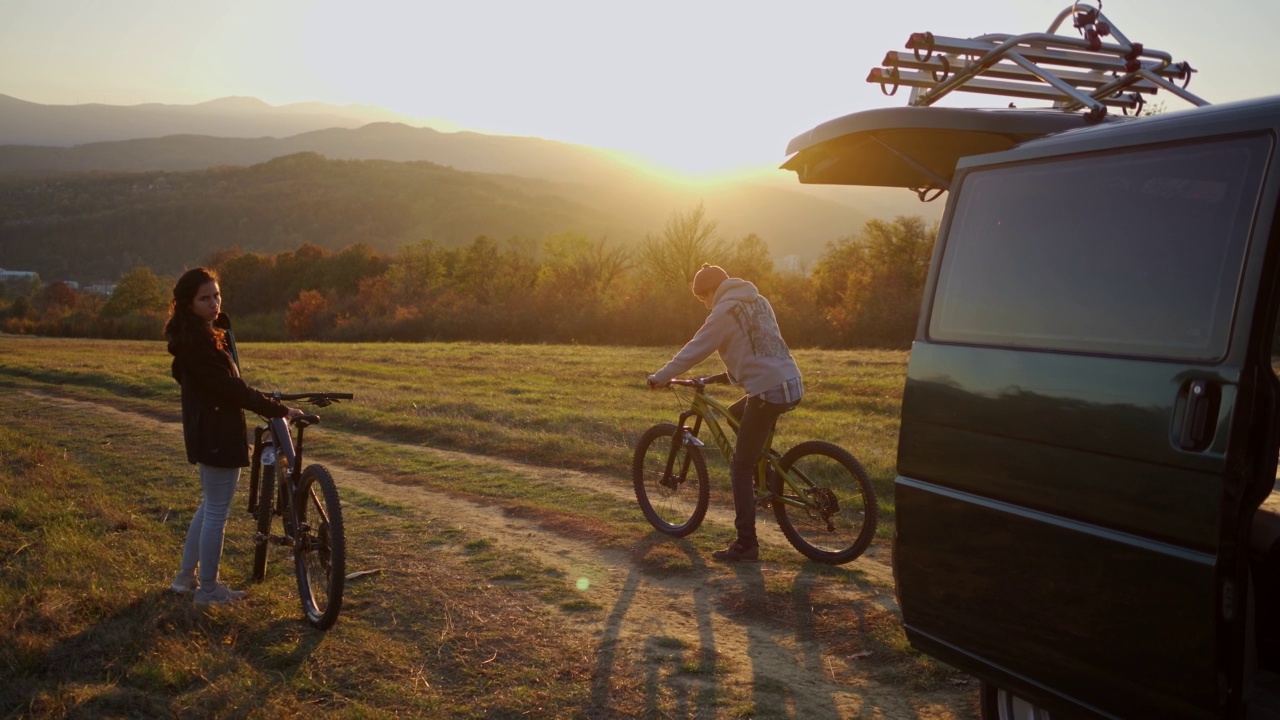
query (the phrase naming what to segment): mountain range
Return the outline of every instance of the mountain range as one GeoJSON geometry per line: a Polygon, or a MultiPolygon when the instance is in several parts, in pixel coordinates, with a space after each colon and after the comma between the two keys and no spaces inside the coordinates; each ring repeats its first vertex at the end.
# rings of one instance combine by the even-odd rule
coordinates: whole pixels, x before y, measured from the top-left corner
{"type": "MultiPolygon", "coordinates": [[[[818,257],[827,242],[855,233],[869,218],[911,214],[933,217],[939,209],[919,203],[908,191],[875,192],[857,188],[817,188],[800,185],[789,172],[765,171],[750,180],[703,183],[681,182],[654,172],[638,159],[610,151],[538,138],[492,135],[463,131],[443,120],[422,121],[368,106],[307,103],[275,107],[252,98],[226,98],[196,105],[42,105],[0,95],[0,185],[7,199],[0,206],[0,268],[20,259],[30,263],[33,254],[6,252],[33,239],[33,222],[43,243],[59,236],[59,224],[84,229],[87,213],[102,213],[101,203],[65,204],[57,217],[22,201],[37,187],[75,179],[79,199],[96,194],[95,176],[167,173],[208,173],[212,168],[249,167],[299,153],[313,153],[331,161],[427,163],[470,176],[455,182],[474,183],[476,174],[493,176],[500,193],[483,195],[492,207],[467,207],[468,223],[448,223],[450,237],[425,238],[456,245],[482,234],[503,239],[512,224],[500,215],[515,204],[555,206],[555,212],[526,208],[524,215],[548,220],[522,234],[579,231],[627,242],[660,232],[667,218],[701,204],[727,239],[755,233],[768,243],[776,259],[805,265],[818,257]]],[[[423,237],[377,237],[372,244],[384,251],[423,237]]],[[[213,248],[192,246],[183,256],[185,263],[201,262],[213,248]]],[[[442,232],[441,225],[419,217],[412,230],[442,232]]],[[[125,223],[136,232],[147,232],[144,212],[125,223]]],[[[228,238],[246,250],[266,250],[238,240],[265,236],[249,231],[244,238],[228,238]]],[[[280,222],[255,213],[258,223],[280,222]]],[[[446,183],[438,173],[431,173],[433,183],[446,183]]],[[[118,181],[101,177],[102,188],[118,181]]],[[[58,272],[51,264],[43,272],[58,272]]]]}

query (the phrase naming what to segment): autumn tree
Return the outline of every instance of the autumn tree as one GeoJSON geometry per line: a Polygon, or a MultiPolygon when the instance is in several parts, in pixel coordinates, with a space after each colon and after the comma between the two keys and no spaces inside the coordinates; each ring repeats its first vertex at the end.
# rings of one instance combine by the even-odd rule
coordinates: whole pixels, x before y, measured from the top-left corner
{"type": "Polygon", "coordinates": [[[79,293],[65,282],[59,281],[45,286],[39,293],[40,302],[47,308],[56,308],[68,310],[74,310],[79,300],[79,293]]]}
{"type": "Polygon", "coordinates": [[[329,320],[330,309],[328,302],[320,292],[313,290],[303,290],[289,306],[285,314],[285,327],[291,338],[302,340],[319,338],[329,320]]]}
{"type": "Polygon", "coordinates": [[[130,314],[147,315],[162,315],[167,312],[171,292],[149,267],[139,266],[125,273],[117,284],[110,297],[101,309],[101,315],[105,318],[120,318],[130,314]]]}
{"type": "Polygon", "coordinates": [[[537,286],[547,292],[561,298],[575,297],[599,298],[631,267],[631,253],[624,247],[608,247],[607,239],[603,238],[594,241],[579,233],[567,232],[547,237],[542,246],[542,261],[538,269],[537,286]]]}
{"type": "Polygon", "coordinates": [[[718,234],[716,221],[706,219],[704,206],[700,204],[689,211],[675,213],[668,220],[661,234],[647,236],[640,247],[640,264],[643,271],[654,281],[669,288],[688,287],[697,271],[705,261],[714,264],[725,255],[728,247],[718,234]]]}
{"type": "Polygon", "coordinates": [[[274,266],[274,256],[255,253],[242,253],[235,251],[211,257],[208,265],[218,273],[224,297],[224,309],[233,317],[276,311],[282,307],[283,298],[277,297],[280,293],[273,280],[274,266]]]}
{"type": "Polygon", "coordinates": [[[721,265],[731,277],[738,277],[750,280],[758,286],[768,286],[776,273],[767,243],[755,233],[751,233],[728,246],[723,259],[712,263],[721,265]]]}
{"type": "Polygon", "coordinates": [[[867,222],[859,234],[830,243],[815,267],[813,278],[816,302],[824,312],[842,345],[889,347],[908,347],[914,337],[923,289],[938,228],[936,224],[929,228],[921,217],[900,216],[891,222],[872,220],[867,222]]]}

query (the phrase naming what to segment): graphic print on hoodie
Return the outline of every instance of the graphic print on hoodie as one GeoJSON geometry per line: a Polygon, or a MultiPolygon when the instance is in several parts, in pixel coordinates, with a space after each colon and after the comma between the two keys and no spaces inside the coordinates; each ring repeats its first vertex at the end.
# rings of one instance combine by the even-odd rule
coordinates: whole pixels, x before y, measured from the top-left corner
{"type": "Polygon", "coordinates": [[[757,356],[775,358],[789,358],[789,351],[781,336],[777,322],[768,302],[763,296],[757,295],[754,300],[747,302],[736,302],[729,312],[741,330],[747,337],[753,351],[757,356]]]}

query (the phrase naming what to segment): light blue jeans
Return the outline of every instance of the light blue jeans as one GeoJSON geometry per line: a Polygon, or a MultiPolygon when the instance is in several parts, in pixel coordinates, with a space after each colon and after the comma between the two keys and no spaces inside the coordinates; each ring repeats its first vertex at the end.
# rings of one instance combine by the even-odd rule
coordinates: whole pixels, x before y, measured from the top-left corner
{"type": "Polygon", "coordinates": [[[181,570],[189,573],[199,569],[199,580],[203,587],[212,588],[216,582],[223,548],[225,527],[241,468],[222,468],[198,464],[202,490],[202,499],[193,516],[185,542],[181,570]]]}

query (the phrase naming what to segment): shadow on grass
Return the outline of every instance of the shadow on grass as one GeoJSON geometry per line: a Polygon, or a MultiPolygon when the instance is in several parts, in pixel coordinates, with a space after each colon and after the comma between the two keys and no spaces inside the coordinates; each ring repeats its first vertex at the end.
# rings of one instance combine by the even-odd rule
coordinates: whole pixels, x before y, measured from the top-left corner
{"type": "MultiPolygon", "coordinates": [[[[644,684],[646,691],[642,715],[646,717],[693,717],[699,715],[699,708],[716,707],[719,693],[716,668],[717,654],[711,619],[713,609],[705,593],[692,593],[697,631],[697,646],[692,648],[686,639],[656,634],[647,638],[644,645],[644,684]],[[688,682],[695,675],[700,682],[688,682]]],[[[597,650],[588,710],[608,707],[613,694],[614,672],[620,660],[617,656],[624,625],[642,584],[649,579],[677,574],[704,577],[709,571],[693,543],[653,531],[633,548],[633,563],[624,581],[616,602],[606,618],[597,650]]],[[[672,596],[672,613],[687,614],[676,604],[683,604],[686,598],[672,596]]]]}
{"type": "MultiPolygon", "coordinates": [[[[40,650],[31,645],[8,655],[15,662],[5,668],[0,686],[0,717],[90,717],[173,718],[193,709],[184,705],[183,697],[198,692],[211,681],[201,671],[213,656],[223,655],[221,662],[243,663],[271,673],[289,675],[299,670],[322,640],[321,633],[304,632],[288,654],[269,657],[246,654],[242,648],[255,646],[236,643],[236,636],[244,630],[237,615],[195,608],[189,596],[180,596],[162,589],[138,597],[87,627],[40,650]]],[[[203,707],[202,711],[217,713],[268,701],[269,685],[238,692],[229,708],[203,707]]],[[[274,637],[288,636],[299,621],[282,620],[262,628],[261,632],[274,637]]]]}

